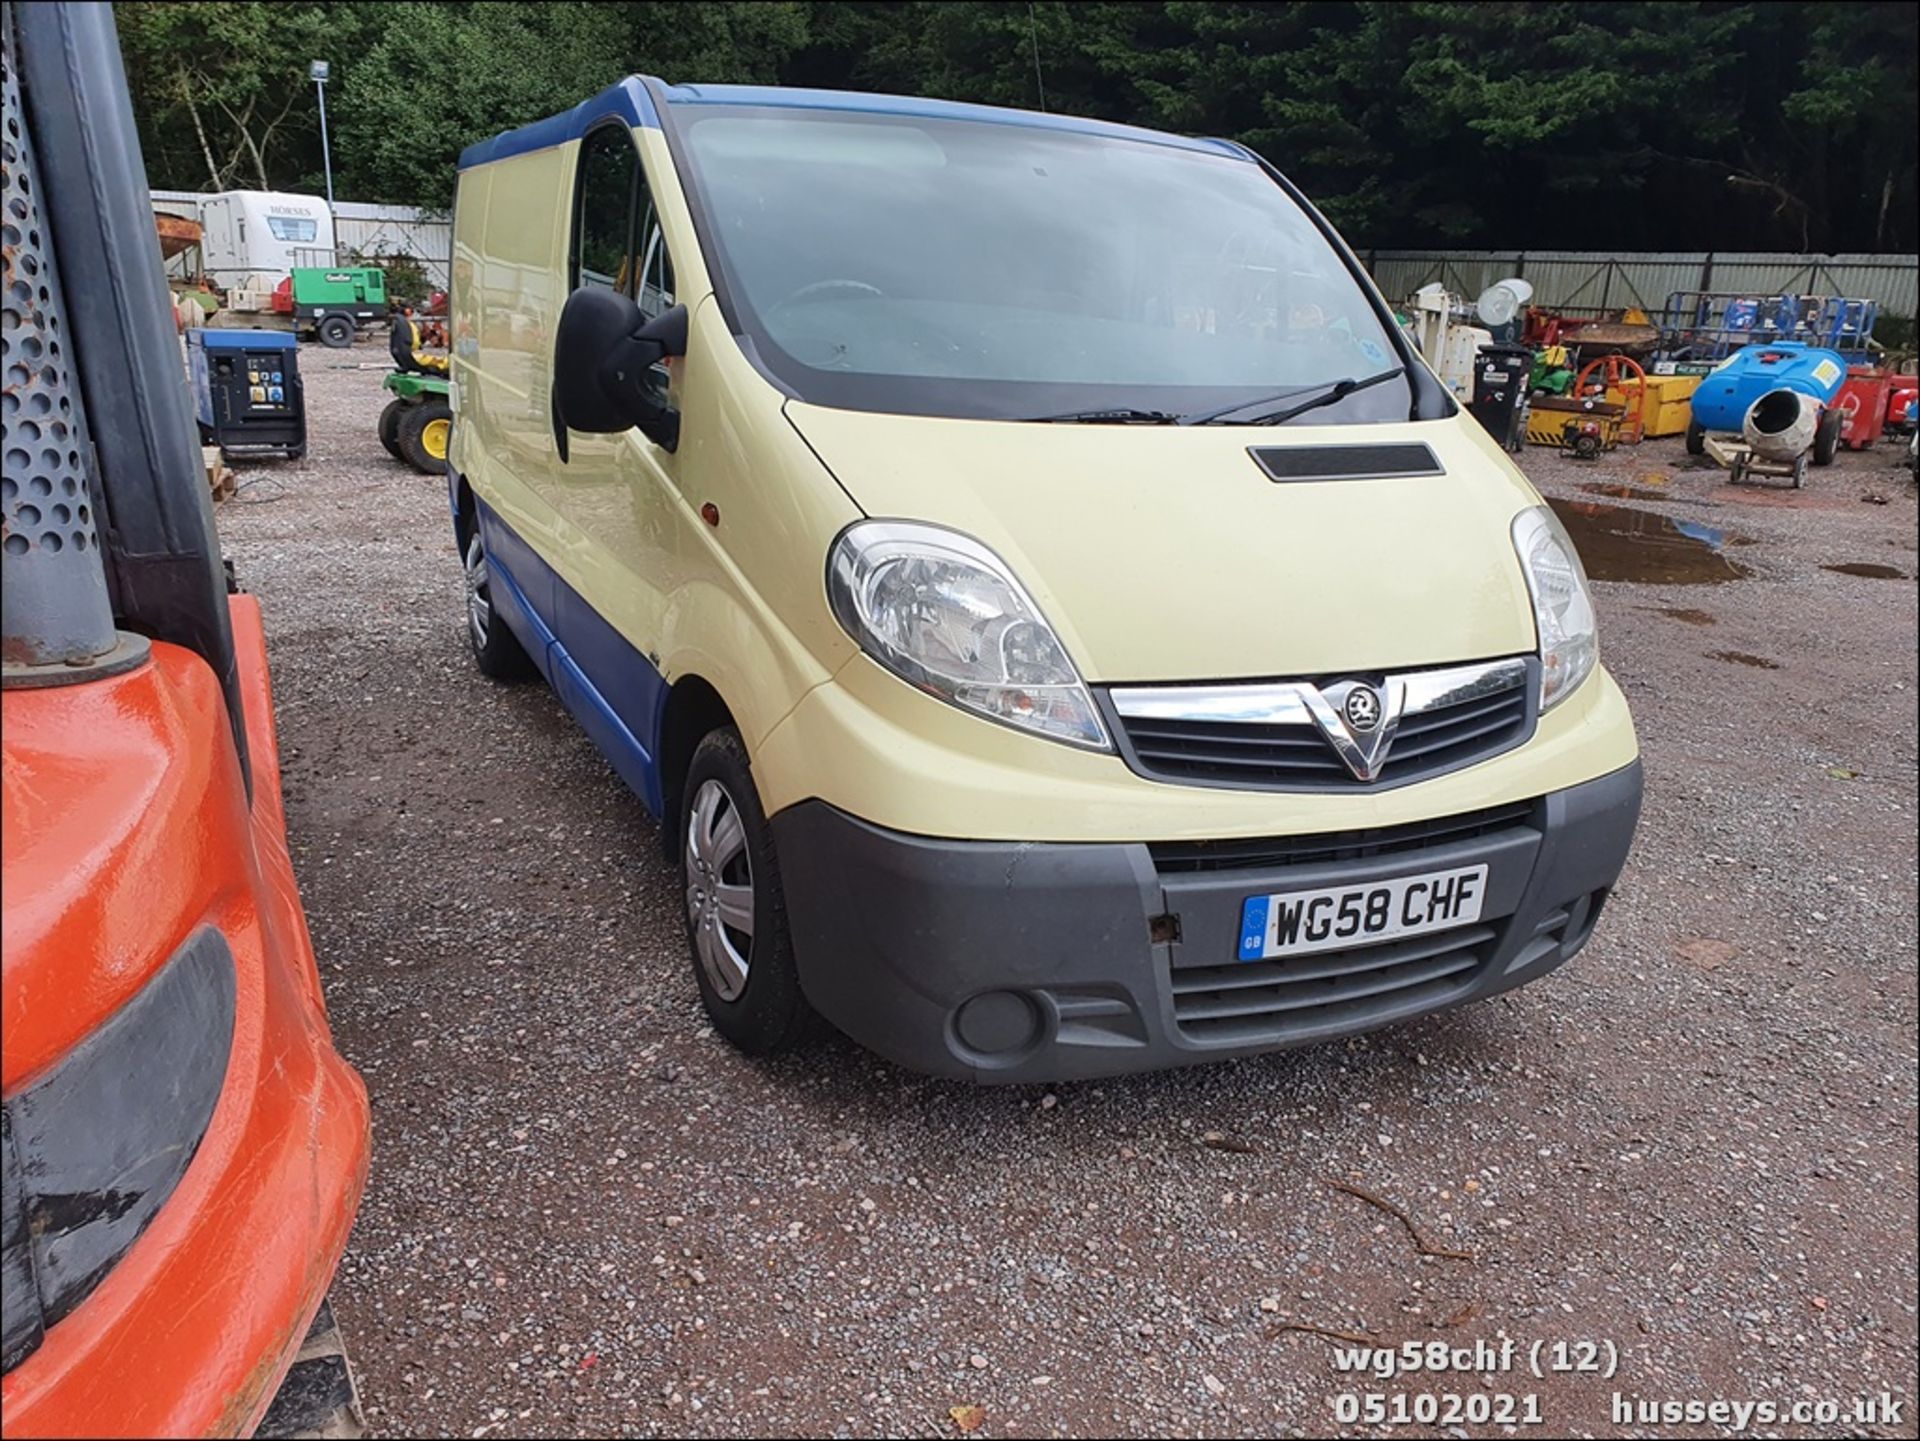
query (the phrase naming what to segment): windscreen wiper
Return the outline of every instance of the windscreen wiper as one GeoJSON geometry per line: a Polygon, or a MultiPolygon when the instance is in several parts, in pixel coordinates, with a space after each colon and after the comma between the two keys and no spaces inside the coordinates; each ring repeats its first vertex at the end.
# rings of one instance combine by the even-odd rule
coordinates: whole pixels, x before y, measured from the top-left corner
{"type": "Polygon", "coordinates": [[[1282,423],[1310,410],[1336,403],[1357,392],[1391,380],[1405,373],[1405,366],[1395,366],[1377,374],[1358,379],[1346,378],[1320,386],[1303,387],[1253,401],[1243,402],[1215,410],[1179,417],[1178,424],[1196,425],[1220,422],[1226,417],[1250,408],[1314,391],[1321,392],[1295,405],[1263,413],[1243,420],[1225,421],[1230,424],[1251,425],[1282,423]]]}
{"type": "Polygon", "coordinates": [[[1176,413],[1146,409],[1122,407],[1118,408],[1098,409],[1022,418],[1029,423],[1130,424],[1172,424],[1182,422],[1182,417],[1176,413]]]}

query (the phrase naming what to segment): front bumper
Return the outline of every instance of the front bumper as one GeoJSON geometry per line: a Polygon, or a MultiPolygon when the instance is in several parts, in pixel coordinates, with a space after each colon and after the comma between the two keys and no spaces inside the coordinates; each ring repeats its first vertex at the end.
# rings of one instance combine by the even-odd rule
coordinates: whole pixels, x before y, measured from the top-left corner
{"type": "Polygon", "coordinates": [[[1625,860],[1641,805],[1639,761],[1604,776],[1527,802],[1433,822],[1334,835],[1208,844],[962,842],[909,836],[870,825],[817,800],[790,806],[773,819],[801,983],[814,1008],[863,1045],[914,1071],[1000,1083],[1089,1078],[1244,1055],[1343,1036],[1488,996],[1532,980],[1570,959],[1585,943],[1625,860]],[[1293,961],[1236,962],[1241,903],[1248,895],[1359,884],[1486,862],[1489,888],[1480,922],[1408,941],[1305,956],[1293,961]]]}

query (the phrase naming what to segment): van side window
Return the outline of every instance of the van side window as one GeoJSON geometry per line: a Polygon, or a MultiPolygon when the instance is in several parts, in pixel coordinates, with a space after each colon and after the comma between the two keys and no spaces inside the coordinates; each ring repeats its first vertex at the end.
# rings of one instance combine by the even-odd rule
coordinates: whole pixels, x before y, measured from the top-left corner
{"type": "Polygon", "coordinates": [[[650,321],[675,304],[673,270],[657,211],[643,172],[640,182],[640,207],[644,216],[640,230],[640,286],[636,301],[644,314],[650,321]]]}
{"type": "Polygon", "coordinates": [[[641,183],[639,158],[630,136],[620,126],[604,125],[589,132],[581,144],[576,197],[571,289],[592,285],[634,294],[633,236],[636,202],[641,183]]]}
{"type": "Polygon", "coordinates": [[[634,297],[649,321],[674,304],[672,266],[649,186],[632,139],[620,126],[604,125],[587,134],[580,153],[571,282],[574,289],[591,284],[615,289],[634,297]]]}
{"type": "MultiPolygon", "coordinates": [[[[590,284],[615,289],[634,298],[646,320],[652,320],[675,304],[672,264],[648,182],[632,138],[622,126],[613,123],[592,129],[582,141],[575,207],[575,227],[571,258],[573,290],[590,284]]],[[[666,366],[656,365],[649,379],[663,400],[669,387],[666,366]]]]}

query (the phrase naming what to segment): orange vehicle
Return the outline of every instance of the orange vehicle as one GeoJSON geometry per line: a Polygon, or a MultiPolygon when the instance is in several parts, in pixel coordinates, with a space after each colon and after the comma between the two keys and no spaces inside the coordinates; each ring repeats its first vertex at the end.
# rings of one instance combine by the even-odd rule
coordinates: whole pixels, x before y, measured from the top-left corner
{"type": "MultiPolygon", "coordinates": [[[[363,1083],[335,1051],[286,842],[270,686],[258,603],[228,589],[185,390],[131,111],[108,6],[45,4],[5,7],[4,621],[0,621],[4,906],[0,962],[0,1300],[0,1427],[11,1436],[239,1435],[260,1429],[296,1360],[328,1349],[326,1295],[366,1181],[370,1120],[363,1083]]],[[[352,1392],[343,1356],[326,1357],[335,1386],[306,1372],[304,1394],[352,1392]]],[[[283,1414],[267,1431],[303,1427],[283,1414]]]]}

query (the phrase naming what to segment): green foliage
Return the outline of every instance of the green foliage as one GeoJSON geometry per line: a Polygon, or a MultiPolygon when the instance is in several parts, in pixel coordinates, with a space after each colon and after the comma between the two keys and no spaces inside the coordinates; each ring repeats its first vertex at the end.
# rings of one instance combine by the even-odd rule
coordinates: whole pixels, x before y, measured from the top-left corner
{"type": "Polygon", "coordinates": [[[1822,7],[1810,29],[1797,87],[1785,97],[1781,111],[1791,125],[1831,136],[1828,152],[1840,185],[1858,189],[1874,208],[1873,248],[1913,243],[1914,117],[1920,101],[1916,88],[1915,52],[1920,48],[1920,6],[1876,5],[1822,7]]]}
{"type": "Polygon", "coordinates": [[[366,252],[356,251],[349,255],[349,264],[376,267],[383,271],[386,294],[392,303],[423,303],[432,293],[432,282],[419,258],[407,252],[376,248],[366,252]]]}
{"type": "Polygon", "coordinates": [[[123,5],[117,12],[123,52],[150,174],[165,188],[264,188],[285,182],[303,141],[317,142],[317,127],[306,77],[308,60],[335,36],[358,27],[357,7],[339,7],[299,0],[274,5],[257,0],[210,0],[206,3],[123,5]]]}
{"type": "Polygon", "coordinates": [[[615,8],[571,0],[536,5],[400,3],[392,6],[384,35],[361,56],[341,58],[337,72],[341,77],[333,119],[338,139],[339,193],[364,201],[444,207],[451,201],[452,165],[461,148],[475,140],[564,110],[622,75],[627,28],[615,8]]]}
{"type": "Polygon", "coordinates": [[[348,193],[369,201],[443,207],[451,202],[455,161],[461,149],[479,139],[557,113],[630,73],[721,74],[743,80],[777,80],[779,60],[805,36],[805,10],[797,4],[586,3],[582,0],[549,0],[543,4],[398,4],[382,39],[345,71],[338,110],[342,174],[354,182],[348,193]]]}
{"type": "Polygon", "coordinates": [[[1752,250],[1912,248],[1916,242],[1916,5],[1749,0],[1543,0],[1539,3],[1364,0],[1222,3],[1211,0],[794,0],[463,3],[151,0],[117,10],[150,172],[157,186],[320,188],[319,137],[305,64],[316,55],[334,64],[329,97],[337,193],[348,198],[439,207],[450,202],[454,161],[465,144],[564,109],[622,75],[870,89],[1061,111],[1243,141],[1283,168],[1357,244],[1752,250]]]}

